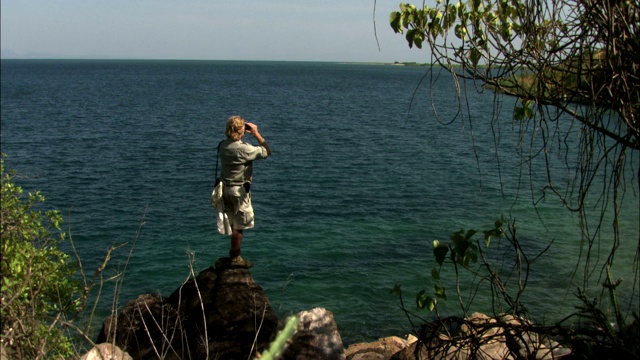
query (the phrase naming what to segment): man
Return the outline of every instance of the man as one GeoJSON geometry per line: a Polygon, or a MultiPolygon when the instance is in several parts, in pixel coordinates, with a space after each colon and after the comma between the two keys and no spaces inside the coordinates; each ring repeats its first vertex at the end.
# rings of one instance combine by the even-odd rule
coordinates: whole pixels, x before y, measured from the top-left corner
{"type": "Polygon", "coordinates": [[[228,216],[232,231],[231,238],[230,258],[229,265],[233,267],[239,267],[250,268],[253,264],[241,257],[241,248],[243,236],[243,231],[254,227],[254,215],[252,206],[250,189],[253,171],[252,164],[254,160],[266,159],[271,154],[271,150],[259,132],[257,124],[246,122],[241,116],[232,116],[227,120],[226,131],[226,139],[220,145],[221,179],[224,184],[223,197],[225,212],[228,216]],[[253,135],[258,142],[259,146],[255,146],[241,141],[246,132],[253,135]]]}

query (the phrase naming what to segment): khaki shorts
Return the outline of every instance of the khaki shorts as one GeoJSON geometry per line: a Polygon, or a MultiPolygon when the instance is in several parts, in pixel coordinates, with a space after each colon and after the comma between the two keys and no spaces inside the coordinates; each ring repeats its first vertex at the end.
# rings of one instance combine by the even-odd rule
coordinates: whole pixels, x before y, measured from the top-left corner
{"type": "Polygon", "coordinates": [[[229,218],[230,224],[232,229],[237,230],[249,229],[254,227],[254,214],[251,202],[251,193],[246,191],[243,186],[224,186],[223,196],[225,207],[225,212],[229,218]]]}

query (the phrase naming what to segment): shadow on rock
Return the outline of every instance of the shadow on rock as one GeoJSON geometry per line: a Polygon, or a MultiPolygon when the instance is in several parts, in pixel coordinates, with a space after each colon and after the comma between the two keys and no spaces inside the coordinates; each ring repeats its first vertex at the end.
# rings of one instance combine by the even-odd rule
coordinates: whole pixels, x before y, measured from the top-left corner
{"type": "Polygon", "coordinates": [[[97,343],[113,343],[129,353],[134,359],[246,359],[267,347],[278,326],[278,320],[263,289],[254,282],[249,270],[240,268],[226,268],[223,261],[218,261],[215,268],[211,267],[199,273],[195,279],[191,279],[179,287],[167,298],[158,295],[144,294],[129,302],[119,315],[108,317],[104,322],[102,330],[98,336],[97,343]]]}

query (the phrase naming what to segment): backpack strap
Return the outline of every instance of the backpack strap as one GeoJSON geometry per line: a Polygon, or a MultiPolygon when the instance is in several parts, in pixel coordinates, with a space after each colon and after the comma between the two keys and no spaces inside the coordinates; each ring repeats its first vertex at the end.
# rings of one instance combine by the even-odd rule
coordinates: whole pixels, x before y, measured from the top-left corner
{"type": "Polygon", "coordinates": [[[217,147],[216,162],[216,169],[215,173],[216,177],[215,185],[216,187],[221,180],[219,176],[218,175],[218,171],[219,153],[220,147],[224,140],[221,140],[217,147]]]}

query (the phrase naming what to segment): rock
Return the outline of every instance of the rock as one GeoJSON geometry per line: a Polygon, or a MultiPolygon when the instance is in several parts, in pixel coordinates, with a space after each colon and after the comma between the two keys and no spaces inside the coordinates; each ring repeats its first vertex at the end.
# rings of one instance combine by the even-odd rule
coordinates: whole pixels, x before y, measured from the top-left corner
{"type": "MultiPolygon", "coordinates": [[[[409,345],[409,341],[396,336],[379,339],[375,342],[367,343],[360,343],[349,346],[345,351],[345,355],[348,360],[375,360],[379,359],[384,360],[390,359],[393,355],[401,351],[409,345]]],[[[411,340],[415,342],[416,338],[414,336],[411,340]]]]}
{"type": "Polygon", "coordinates": [[[284,360],[346,360],[342,340],[332,313],[324,308],[314,308],[314,309],[298,313],[299,322],[296,334],[291,338],[291,343],[283,355],[284,360]]]}
{"type": "Polygon", "coordinates": [[[216,316],[209,317],[207,322],[209,331],[210,347],[210,354],[215,354],[215,359],[247,359],[249,354],[254,355],[256,351],[261,351],[268,346],[277,329],[278,320],[264,291],[254,281],[248,269],[223,269],[218,275],[212,295],[212,301],[211,306],[215,311],[216,316]]]}
{"type": "Polygon", "coordinates": [[[4,345],[4,342],[0,342],[0,360],[8,360],[9,358],[7,354],[7,349],[4,345]]]}
{"type": "Polygon", "coordinates": [[[423,344],[417,341],[416,341],[400,351],[389,358],[391,360],[418,360],[416,359],[422,360],[431,359],[423,344]],[[419,353],[416,357],[416,350],[417,348],[419,353]]]}
{"type": "Polygon", "coordinates": [[[352,360],[385,360],[389,359],[382,354],[373,352],[368,352],[366,353],[359,353],[347,358],[347,359],[352,360]]]}
{"type": "Polygon", "coordinates": [[[111,316],[104,321],[103,326],[96,343],[114,343],[121,348],[126,350],[131,356],[137,359],[157,358],[162,356],[166,357],[169,352],[175,352],[170,340],[182,334],[181,325],[178,314],[164,298],[158,295],[150,294],[144,294],[129,302],[117,317],[111,316]]]}
{"type": "Polygon", "coordinates": [[[188,281],[177,289],[167,299],[158,295],[146,294],[130,301],[117,317],[107,317],[96,343],[112,342],[129,352],[134,359],[153,359],[162,358],[167,360],[191,358],[204,359],[245,359],[267,347],[277,327],[278,320],[262,288],[257,285],[247,269],[230,269],[223,267],[211,267],[199,273],[197,277],[188,281]]]}
{"type": "Polygon", "coordinates": [[[211,267],[199,273],[195,279],[190,279],[173,292],[169,297],[168,301],[179,313],[183,315],[184,319],[189,321],[190,326],[196,326],[201,330],[203,326],[203,316],[202,305],[209,305],[213,303],[213,290],[216,283],[217,275],[214,268],[211,267]]]}
{"type": "Polygon", "coordinates": [[[466,319],[453,317],[440,320],[424,325],[425,334],[422,342],[416,342],[393,356],[391,360],[454,359],[499,359],[516,358],[541,359],[558,359],[564,356],[570,355],[571,351],[561,346],[556,342],[543,335],[537,333],[533,324],[529,320],[517,318],[511,315],[502,315],[495,319],[485,315],[477,313],[466,319]]]}
{"type": "Polygon", "coordinates": [[[184,283],[169,296],[168,302],[173,308],[177,310],[181,317],[181,323],[186,324],[185,329],[187,336],[185,336],[185,342],[181,347],[189,350],[189,353],[206,353],[206,339],[210,339],[209,332],[209,324],[216,321],[215,318],[220,315],[214,310],[214,290],[217,278],[217,274],[214,267],[209,267],[207,270],[201,271],[195,279],[191,279],[184,283]]]}
{"type": "Polygon", "coordinates": [[[78,360],[133,360],[133,358],[127,353],[123,351],[118,347],[114,345],[106,343],[102,343],[97,345],[87,353],[78,360]]]}

